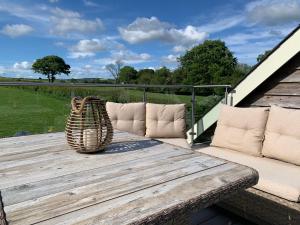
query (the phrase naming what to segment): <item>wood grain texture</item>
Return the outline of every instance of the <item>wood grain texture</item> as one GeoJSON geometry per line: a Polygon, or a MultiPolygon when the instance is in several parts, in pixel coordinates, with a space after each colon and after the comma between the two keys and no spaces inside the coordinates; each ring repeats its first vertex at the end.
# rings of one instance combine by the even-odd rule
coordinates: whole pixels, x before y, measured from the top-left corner
{"type": "Polygon", "coordinates": [[[284,96],[300,96],[300,82],[298,83],[280,83],[278,84],[270,90],[265,93],[265,95],[284,96]]]}
{"type": "Polygon", "coordinates": [[[24,137],[0,140],[0,177],[1,181],[0,187],[9,225],[44,224],[162,224],[169,222],[176,212],[185,212],[196,207],[206,207],[235,192],[256,184],[258,177],[257,173],[249,168],[186,149],[176,147],[162,142],[117,131],[114,136],[114,140],[105,153],[95,154],[79,154],[72,150],[65,144],[64,135],[60,133],[28,136],[28,143],[24,137]]]}
{"type": "Polygon", "coordinates": [[[272,105],[275,105],[288,108],[292,108],[299,109],[300,107],[300,96],[264,96],[258,99],[258,100],[251,103],[250,106],[257,106],[268,107],[272,105]]]}
{"type": "Polygon", "coordinates": [[[300,109],[300,72],[299,68],[300,62],[300,53],[299,53],[291,59],[262,84],[259,86],[242,101],[238,106],[245,107],[257,106],[268,107],[273,104],[283,107],[289,108],[293,108],[300,109]]]}
{"type": "Polygon", "coordinates": [[[296,70],[288,76],[281,81],[282,82],[298,82],[299,84],[300,80],[300,70],[298,69],[296,70]]]}

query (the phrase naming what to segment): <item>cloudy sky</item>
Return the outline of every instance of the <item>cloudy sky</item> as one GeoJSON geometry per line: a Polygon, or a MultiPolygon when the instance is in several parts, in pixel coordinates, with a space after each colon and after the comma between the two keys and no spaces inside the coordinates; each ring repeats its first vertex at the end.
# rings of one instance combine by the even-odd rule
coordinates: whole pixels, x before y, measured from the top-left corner
{"type": "Polygon", "coordinates": [[[67,63],[71,65],[72,69],[71,77],[105,77],[109,76],[104,66],[117,60],[122,60],[124,64],[133,66],[137,68],[158,68],[164,65],[172,69],[177,66],[176,59],[188,49],[208,39],[220,39],[224,41],[241,63],[255,64],[257,55],[272,48],[300,23],[300,0],[259,0],[255,1],[237,0],[153,0],[149,1],[137,0],[0,0],[0,76],[29,77],[37,77],[41,76],[31,72],[30,68],[35,59],[40,58],[46,55],[54,54],[64,58],[67,63]]]}

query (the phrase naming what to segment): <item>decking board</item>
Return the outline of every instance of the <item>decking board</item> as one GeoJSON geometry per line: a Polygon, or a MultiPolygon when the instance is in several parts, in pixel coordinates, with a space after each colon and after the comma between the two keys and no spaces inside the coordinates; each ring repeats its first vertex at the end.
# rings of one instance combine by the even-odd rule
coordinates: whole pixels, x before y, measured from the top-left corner
{"type": "Polygon", "coordinates": [[[54,218],[41,223],[41,225],[47,225],[54,224],[58,225],[65,224],[74,224],[78,225],[97,224],[101,225],[112,224],[120,224],[118,225],[134,223],[136,221],[141,221],[140,225],[152,215],[158,214],[166,208],[176,208],[176,206],[181,204],[184,205],[186,201],[189,201],[196,191],[198,196],[204,194],[214,186],[219,186],[226,185],[226,183],[232,181],[227,179],[228,177],[232,177],[231,173],[236,172],[239,176],[239,169],[233,169],[238,166],[228,165],[224,166],[183,177],[158,186],[154,186],[134,193],[111,200],[111,201],[98,204],[54,218]],[[226,169],[229,170],[229,176],[226,176],[226,169]],[[215,179],[216,176],[220,176],[220,179],[215,179]],[[191,188],[187,188],[188,185],[191,188]]]}
{"type": "Polygon", "coordinates": [[[191,206],[197,203],[198,207],[206,207],[229,193],[254,185],[257,181],[257,173],[252,169],[220,159],[174,146],[155,140],[128,134],[124,132],[116,132],[114,140],[105,153],[93,154],[80,154],[71,149],[66,145],[64,136],[60,133],[28,136],[30,142],[26,143],[26,137],[12,138],[11,145],[8,139],[0,140],[0,152],[2,156],[0,160],[0,187],[9,225],[46,224],[136,224],[152,221],[166,219],[178,209],[191,206]],[[20,147],[19,140],[23,143],[24,148],[20,147]]]}
{"type": "Polygon", "coordinates": [[[152,156],[133,160],[127,161],[116,166],[116,164],[100,167],[90,170],[86,170],[61,176],[48,179],[36,182],[33,182],[27,185],[20,185],[8,188],[2,190],[4,197],[3,198],[7,206],[31,199],[33,199],[70,189],[103,181],[103,179],[107,180],[116,179],[116,175],[121,176],[128,175],[128,173],[139,172],[155,168],[155,167],[165,165],[165,163],[176,162],[179,160],[188,159],[191,157],[187,154],[184,155],[172,152],[170,152],[162,155],[161,154],[159,159],[157,159],[157,155],[152,156]]]}

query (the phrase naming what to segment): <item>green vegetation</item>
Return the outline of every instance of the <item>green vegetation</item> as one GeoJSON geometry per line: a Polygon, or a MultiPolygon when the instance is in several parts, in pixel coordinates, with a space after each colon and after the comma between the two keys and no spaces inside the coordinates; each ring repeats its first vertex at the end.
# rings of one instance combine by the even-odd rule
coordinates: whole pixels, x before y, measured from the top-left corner
{"type": "MultiPolygon", "coordinates": [[[[21,132],[28,132],[32,134],[60,131],[64,130],[66,119],[70,111],[70,101],[72,96],[84,96],[93,95],[109,101],[120,102],[135,102],[142,101],[143,97],[143,91],[134,89],[116,88],[107,87],[79,88],[51,87],[29,87],[0,87],[0,94],[1,101],[0,110],[1,114],[0,121],[1,126],[0,131],[0,137],[13,136],[21,132]]],[[[177,95],[171,92],[162,94],[160,93],[153,93],[147,92],[147,102],[156,103],[165,103],[169,104],[180,103],[186,103],[188,110],[187,122],[190,123],[191,96],[183,95],[177,95]]],[[[205,97],[201,96],[197,96],[196,112],[197,112],[196,118],[198,118],[219,99],[217,96],[211,96],[205,97]]]]}
{"type": "Polygon", "coordinates": [[[272,51],[273,50],[268,50],[263,53],[258,55],[257,60],[257,62],[261,62],[262,61],[267,57],[269,56],[272,51]]]}
{"type": "Polygon", "coordinates": [[[44,75],[47,77],[48,81],[53,83],[56,78],[56,76],[63,73],[64,74],[68,75],[70,72],[70,66],[67,64],[65,62],[62,58],[59,57],[54,55],[49,55],[51,56],[46,56],[40,59],[38,59],[34,62],[32,66],[32,70],[36,73],[39,73],[44,75]]]}
{"type": "Polygon", "coordinates": [[[237,62],[233,55],[225,45],[225,43],[221,41],[206,40],[203,44],[197,46],[186,52],[186,54],[179,58],[180,63],[182,68],[186,74],[186,78],[184,83],[199,84],[222,84],[231,83],[232,77],[234,73],[237,62]]]}
{"type": "Polygon", "coordinates": [[[8,88],[0,87],[0,94],[1,101],[0,110],[1,114],[0,121],[1,126],[0,129],[0,137],[14,136],[18,132],[42,133],[60,131],[64,129],[65,124],[64,122],[69,112],[69,101],[53,98],[38,92],[33,92],[29,90],[22,90],[14,88],[8,88]]]}
{"type": "MultiPolygon", "coordinates": [[[[137,71],[134,67],[128,66],[122,67],[119,71],[116,82],[122,83],[153,84],[191,84],[196,85],[219,84],[229,84],[234,85],[240,81],[247,73],[251,67],[244,64],[239,64],[233,54],[221,40],[206,40],[205,42],[194,47],[178,58],[179,67],[173,71],[170,71],[166,66],[155,70],[151,69],[142,69],[137,71]]],[[[205,95],[216,94],[221,94],[225,90],[206,90],[201,93],[205,95]]],[[[180,90],[183,94],[187,90],[180,90]]]]}
{"type": "Polygon", "coordinates": [[[115,63],[112,63],[105,66],[105,67],[110,73],[115,80],[115,82],[116,84],[119,80],[121,66],[122,68],[123,64],[121,60],[117,60],[115,63]]]}
{"type": "Polygon", "coordinates": [[[125,66],[120,69],[119,78],[120,83],[128,83],[126,84],[133,83],[137,78],[137,72],[133,67],[129,66],[125,66]]]}

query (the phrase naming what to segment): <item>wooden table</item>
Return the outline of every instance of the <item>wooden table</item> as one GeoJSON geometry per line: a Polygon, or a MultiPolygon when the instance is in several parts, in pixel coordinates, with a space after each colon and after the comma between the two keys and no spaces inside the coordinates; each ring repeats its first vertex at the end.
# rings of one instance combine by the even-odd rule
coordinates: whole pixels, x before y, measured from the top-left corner
{"type": "Polygon", "coordinates": [[[180,224],[188,223],[190,212],[212,205],[232,193],[256,184],[258,177],[257,172],[253,169],[186,149],[181,148],[157,141],[135,136],[124,132],[116,132],[114,140],[105,153],[97,154],[80,154],[70,149],[66,144],[64,134],[60,133],[37,135],[0,139],[0,187],[7,219],[11,225],[37,224],[41,225],[84,224],[114,224],[118,225],[125,224],[180,224]]]}

